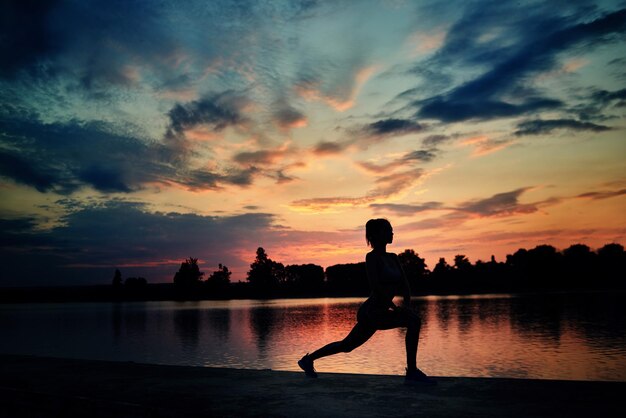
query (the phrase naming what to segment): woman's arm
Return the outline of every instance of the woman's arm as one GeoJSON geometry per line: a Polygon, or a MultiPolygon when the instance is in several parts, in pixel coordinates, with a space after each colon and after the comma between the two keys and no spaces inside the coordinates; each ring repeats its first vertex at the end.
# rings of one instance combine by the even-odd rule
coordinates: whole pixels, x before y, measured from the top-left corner
{"type": "Polygon", "coordinates": [[[379,256],[371,252],[366,255],[366,272],[372,294],[375,299],[381,302],[388,303],[388,307],[395,308],[392,300],[394,296],[387,293],[389,293],[381,283],[379,263],[380,263],[379,256]]]}
{"type": "Polygon", "coordinates": [[[403,269],[398,256],[394,253],[394,258],[402,275],[402,292],[403,300],[402,305],[407,308],[411,307],[410,306],[411,292],[408,280],[406,275],[403,269]]]}

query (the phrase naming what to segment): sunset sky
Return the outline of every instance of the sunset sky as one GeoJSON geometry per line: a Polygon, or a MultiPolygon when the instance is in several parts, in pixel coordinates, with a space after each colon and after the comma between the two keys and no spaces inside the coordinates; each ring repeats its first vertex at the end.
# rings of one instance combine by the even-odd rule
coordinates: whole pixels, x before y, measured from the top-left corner
{"type": "Polygon", "coordinates": [[[389,251],[416,250],[432,270],[438,258],[464,254],[473,262],[546,243],[561,249],[582,242],[595,249],[609,242],[626,243],[626,1],[315,1],[179,1],[77,0],[36,2],[6,1],[0,6],[0,263],[0,286],[109,283],[117,267],[125,277],[140,275],[152,283],[170,281],[184,257],[198,257],[207,275],[223,262],[233,271],[233,281],[243,280],[258,246],[264,247],[271,258],[286,264],[316,263],[323,266],[362,261],[367,251],[363,226],[370,217],[385,217],[393,223],[396,240],[389,251]]]}

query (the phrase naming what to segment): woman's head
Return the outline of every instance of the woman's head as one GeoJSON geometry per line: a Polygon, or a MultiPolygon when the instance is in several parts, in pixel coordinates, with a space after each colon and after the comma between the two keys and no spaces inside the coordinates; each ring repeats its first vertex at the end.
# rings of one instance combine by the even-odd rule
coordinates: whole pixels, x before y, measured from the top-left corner
{"type": "Polygon", "coordinates": [[[387,244],[392,242],[393,238],[393,231],[392,227],[390,223],[387,219],[381,218],[376,219],[370,219],[366,224],[366,240],[368,245],[372,247],[383,245],[387,244]]]}

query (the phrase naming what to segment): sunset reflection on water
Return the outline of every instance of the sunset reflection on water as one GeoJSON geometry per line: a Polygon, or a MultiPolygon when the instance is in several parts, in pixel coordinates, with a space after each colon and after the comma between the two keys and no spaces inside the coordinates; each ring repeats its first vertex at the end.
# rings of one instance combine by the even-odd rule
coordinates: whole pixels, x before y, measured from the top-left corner
{"type": "MultiPolygon", "coordinates": [[[[1,352],[167,364],[286,370],[298,370],[296,362],[305,352],[311,352],[327,343],[344,338],[355,323],[357,309],[363,298],[253,301],[152,302],[115,304],[66,304],[10,305],[0,306],[1,352]]],[[[626,380],[626,317],[622,294],[564,294],[515,296],[507,295],[489,295],[462,297],[427,297],[414,299],[413,304],[423,320],[418,353],[418,367],[434,376],[474,376],[590,380],[626,380]]],[[[367,343],[352,352],[324,358],[315,362],[319,372],[387,374],[403,374],[405,365],[404,329],[378,331],[367,343]]]]}

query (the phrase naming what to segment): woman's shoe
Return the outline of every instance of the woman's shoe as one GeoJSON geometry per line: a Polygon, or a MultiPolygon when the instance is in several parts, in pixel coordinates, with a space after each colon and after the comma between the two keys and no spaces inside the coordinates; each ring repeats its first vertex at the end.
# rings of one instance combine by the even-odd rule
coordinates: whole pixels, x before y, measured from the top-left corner
{"type": "Polygon", "coordinates": [[[424,373],[420,370],[416,368],[416,369],[410,371],[406,368],[405,384],[419,384],[436,385],[437,383],[435,380],[429,377],[424,373]]]}
{"type": "Polygon", "coordinates": [[[318,376],[315,370],[313,365],[313,361],[310,357],[308,353],[298,361],[298,363],[299,367],[304,371],[306,376],[312,378],[317,378],[318,376]]]}

